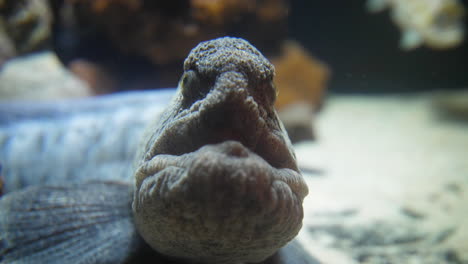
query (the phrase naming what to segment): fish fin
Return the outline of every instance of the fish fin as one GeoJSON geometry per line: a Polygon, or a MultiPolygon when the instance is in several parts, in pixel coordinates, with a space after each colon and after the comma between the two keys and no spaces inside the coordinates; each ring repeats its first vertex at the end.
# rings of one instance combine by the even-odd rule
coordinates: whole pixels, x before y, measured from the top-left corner
{"type": "Polygon", "coordinates": [[[67,186],[34,186],[15,192],[5,194],[0,200],[0,264],[13,263],[122,263],[139,249],[142,242],[136,231],[132,220],[131,203],[132,197],[130,185],[114,182],[92,182],[67,186]]]}
{"type": "Polygon", "coordinates": [[[367,0],[365,5],[366,5],[365,7],[368,12],[375,13],[380,12],[386,9],[389,5],[388,0],[367,0]]]}
{"type": "Polygon", "coordinates": [[[404,31],[400,40],[400,48],[404,50],[411,50],[416,48],[422,45],[423,41],[421,34],[414,30],[407,30],[405,31],[404,31]]]}

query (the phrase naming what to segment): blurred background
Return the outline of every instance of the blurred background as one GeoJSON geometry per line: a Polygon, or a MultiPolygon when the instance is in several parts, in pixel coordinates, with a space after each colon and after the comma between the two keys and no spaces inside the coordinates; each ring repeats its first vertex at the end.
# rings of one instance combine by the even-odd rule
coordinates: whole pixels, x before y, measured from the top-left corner
{"type": "MultiPolygon", "coordinates": [[[[155,2],[140,0],[2,0],[0,4],[0,66],[9,59],[39,51],[51,50],[63,65],[80,79],[91,89],[90,94],[100,94],[125,90],[175,87],[181,72],[183,60],[191,48],[201,41],[225,35],[243,37],[251,42],[277,64],[279,78],[285,76],[288,83],[282,90],[295,89],[288,72],[290,63],[308,64],[304,72],[315,66],[307,63],[314,60],[316,70],[314,80],[305,80],[309,86],[308,90],[319,89],[311,86],[325,86],[328,91],[352,93],[406,92],[440,89],[460,89],[467,86],[468,78],[465,68],[468,55],[467,42],[463,41],[466,24],[466,0],[418,0],[407,2],[400,0],[361,0],[341,2],[331,1],[266,0],[258,1],[234,0],[179,0],[168,2],[155,2]]],[[[2,98],[8,98],[7,92],[2,92],[2,98]]],[[[315,92],[317,98],[323,94],[315,92]]]]}
{"type": "Polygon", "coordinates": [[[298,161],[309,186],[310,194],[305,203],[304,227],[299,236],[311,253],[324,263],[468,263],[468,85],[467,0],[370,0],[340,1],[264,0],[177,0],[167,1],[131,0],[0,0],[0,100],[8,102],[19,101],[39,102],[82,98],[134,91],[176,87],[182,71],[183,60],[192,48],[202,41],[227,35],[245,38],[257,47],[275,66],[279,95],[276,106],[296,149],[298,161]]]}

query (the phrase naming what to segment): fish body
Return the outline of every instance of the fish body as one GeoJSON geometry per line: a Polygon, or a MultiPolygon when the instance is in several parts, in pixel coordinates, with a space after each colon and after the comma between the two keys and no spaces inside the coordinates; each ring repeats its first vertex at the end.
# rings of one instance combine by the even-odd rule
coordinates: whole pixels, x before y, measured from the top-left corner
{"type": "Polygon", "coordinates": [[[302,202],[308,190],[298,168],[291,144],[274,108],[276,93],[273,83],[274,69],[261,53],[244,40],[227,37],[201,43],[191,51],[184,64],[184,73],[176,91],[147,93],[143,98],[136,94],[54,105],[1,105],[1,146],[7,193],[0,200],[0,263],[133,263],[194,263],[215,263],[312,264],[317,263],[294,239],[302,226],[303,211],[302,202]]]}
{"type": "Polygon", "coordinates": [[[175,93],[175,88],[155,91],[131,92],[95,98],[44,103],[17,102],[0,104],[0,163],[4,164],[2,173],[5,179],[5,193],[33,185],[48,184],[79,183],[88,180],[123,180],[131,182],[132,174],[132,163],[136,154],[140,139],[147,124],[161,113],[175,93]]]}

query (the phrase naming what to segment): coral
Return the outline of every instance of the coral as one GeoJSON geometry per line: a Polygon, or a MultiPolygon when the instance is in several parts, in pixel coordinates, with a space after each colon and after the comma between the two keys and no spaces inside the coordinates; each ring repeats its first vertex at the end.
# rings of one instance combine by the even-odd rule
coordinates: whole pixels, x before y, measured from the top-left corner
{"type": "Polygon", "coordinates": [[[304,102],[312,106],[312,109],[318,109],[321,104],[322,100],[330,74],[330,71],[326,65],[314,58],[302,47],[298,43],[291,41],[285,41],[281,55],[272,59],[276,72],[275,82],[279,90],[279,94],[275,106],[280,110],[291,103],[304,102]]]}
{"type": "Polygon", "coordinates": [[[245,0],[191,0],[191,5],[193,9],[193,16],[197,21],[208,24],[225,25],[225,24],[234,22],[247,14],[256,17],[257,21],[270,22],[285,19],[288,14],[288,7],[286,1],[280,0],[257,1],[245,0]]]}
{"type": "Polygon", "coordinates": [[[382,11],[386,8],[390,8],[392,18],[402,31],[402,37],[400,43],[401,48],[407,50],[413,49],[424,43],[430,48],[441,49],[450,48],[458,45],[463,41],[464,35],[464,25],[463,18],[465,13],[463,4],[458,0],[367,0],[367,9],[372,12],[382,11]]]}
{"type": "Polygon", "coordinates": [[[229,22],[226,18],[231,19],[244,13],[252,13],[255,9],[256,1],[244,0],[190,0],[193,8],[193,16],[196,20],[206,24],[214,24],[219,26],[229,22]]]}
{"type": "Polygon", "coordinates": [[[121,5],[123,7],[129,8],[131,10],[136,10],[140,8],[141,4],[142,3],[138,0],[96,0],[91,3],[91,6],[94,12],[99,13],[99,12],[103,12],[108,8],[114,3],[121,5]]]}
{"type": "Polygon", "coordinates": [[[150,60],[154,65],[165,65],[170,63],[179,62],[184,58],[191,48],[201,41],[224,35],[235,34],[248,39],[263,51],[269,47],[276,47],[285,36],[286,28],[285,20],[288,13],[288,0],[253,1],[249,0],[188,0],[166,1],[132,0],[65,0],[60,8],[61,20],[61,31],[68,35],[73,34],[74,38],[83,43],[87,35],[94,41],[93,45],[99,45],[93,37],[98,35],[105,38],[116,52],[124,55],[144,57],[150,60]]]}
{"type": "Polygon", "coordinates": [[[296,142],[304,140],[311,140],[315,139],[315,133],[313,127],[313,120],[316,111],[320,108],[330,74],[330,71],[326,65],[314,58],[296,42],[291,41],[287,41],[283,44],[283,48],[280,56],[272,59],[276,72],[275,82],[279,91],[278,97],[275,105],[292,141],[296,142]]]}
{"type": "Polygon", "coordinates": [[[45,0],[4,0],[0,2],[0,65],[7,59],[18,55],[23,54],[40,49],[46,46],[51,35],[52,14],[50,8],[45,0]]]}
{"type": "MultiPolygon", "coordinates": [[[[170,4],[166,2],[154,2],[138,0],[133,1],[113,0],[78,0],[74,1],[65,1],[62,10],[72,10],[62,17],[63,30],[67,34],[74,34],[75,38],[81,41],[86,39],[88,32],[94,32],[94,35],[102,35],[110,42],[110,46],[120,53],[146,57],[158,64],[165,64],[175,59],[182,59],[188,51],[185,47],[187,42],[192,43],[187,45],[192,46],[202,40],[196,37],[199,29],[185,25],[182,21],[183,13],[178,11],[184,9],[178,6],[181,1],[176,1],[170,4]],[[185,51],[184,55],[180,54],[185,51]]],[[[96,47],[102,43],[94,43],[96,47]]]]}

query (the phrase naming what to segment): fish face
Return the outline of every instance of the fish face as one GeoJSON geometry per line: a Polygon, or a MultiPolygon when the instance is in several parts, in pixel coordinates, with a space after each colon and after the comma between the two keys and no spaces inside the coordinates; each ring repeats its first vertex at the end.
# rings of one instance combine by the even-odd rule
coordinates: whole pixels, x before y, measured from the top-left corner
{"type": "Polygon", "coordinates": [[[225,263],[258,262],[264,260],[297,235],[302,225],[303,210],[302,201],[309,191],[298,170],[294,153],[284,128],[273,107],[277,92],[273,82],[274,68],[263,55],[246,41],[234,38],[222,38],[202,43],[192,50],[184,64],[184,73],[179,84],[178,92],[171,105],[149,131],[137,163],[135,178],[136,189],[133,204],[136,225],[146,242],[159,252],[172,257],[207,263],[225,263]]]}

